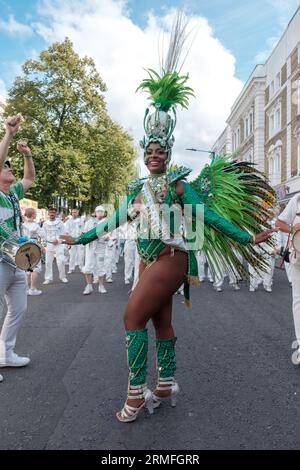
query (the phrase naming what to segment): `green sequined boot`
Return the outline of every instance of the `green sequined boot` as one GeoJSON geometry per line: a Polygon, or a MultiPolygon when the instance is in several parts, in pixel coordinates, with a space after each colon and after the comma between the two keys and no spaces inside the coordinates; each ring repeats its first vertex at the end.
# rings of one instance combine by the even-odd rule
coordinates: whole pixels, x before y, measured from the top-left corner
{"type": "Polygon", "coordinates": [[[171,399],[171,406],[175,407],[177,395],[179,392],[179,387],[174,377],[176,369],[176,364],[175,343],[177,338],[173,338],[164,340],[156,339],[156,355],[158,376],[156,390],[153,394],[154,408],[156,408],[160,406],[162,400],[169,398],[171,399]],[[156,392],[165,392],[169,392],[168,394],[162,393],[163,396],[159,396],[156,392]]]}
{"type": "Polygon", "coordinates": [[[131,422],[136,419],[141,409],[146,408],[151,415],[153,412],[153,400],[151,391],[147,387],[146,381],[147,373],[148,334],[146,329],[144,330],[126,331],[126,336],[127,358],[129,370],[128,393],[127,400],[138,400],[139,404],[143,399],[143,401],[140,405],[136,407],[128,405],[126,401],[122,410],[116,414],[117,418],[122,422],[131,422]]]}

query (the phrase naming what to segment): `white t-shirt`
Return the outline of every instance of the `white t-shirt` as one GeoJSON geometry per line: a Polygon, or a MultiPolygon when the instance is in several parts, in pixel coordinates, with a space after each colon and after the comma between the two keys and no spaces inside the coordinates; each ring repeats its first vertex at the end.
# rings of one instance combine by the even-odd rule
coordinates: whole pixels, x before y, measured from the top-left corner
{"type": "Polygon", "coordinates": [[[68,220],[67,221],[65,224],[66,233],[74,238],[76,238],[80,236],[84,231],[84,223],[80,216],[79,218],[72,218],[68,220]]]}
{"type": "Polygon", "coordinates": [[[22,224],[22,234],[26,236],[30,239],[44,238],[44,232],[42,228],[36,221],[27,221],[22,224]]]}
{"type": "Polygon", "coordinates": [[[53,221],[49,220],[45,221],[43,225],[44,237],[48,242],[52,242],[56,240],[59,240],[59,236],[65,233],[65,228],[63,223],[60,219],[56,219],[53,221]]]}
{"type": "Polygon", "coordinates": [[[297,193],[289,202],[283,211],[278,217],[279,220],[284,222],[290,225],[291,224],[295,225],[295,224],[300,222],[300,193],[297,193]]]}

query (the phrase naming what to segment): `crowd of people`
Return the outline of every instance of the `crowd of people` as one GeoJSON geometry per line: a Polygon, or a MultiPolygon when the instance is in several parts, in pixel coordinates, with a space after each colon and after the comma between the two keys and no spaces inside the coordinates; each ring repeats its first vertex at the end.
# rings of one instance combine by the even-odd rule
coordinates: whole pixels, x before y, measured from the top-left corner
{"type": "MultiPolygon", "coordinates": [[[[105,235],[94,242],[85,247],[80,245],[69,246],[63,243],[60,236],[66,234],[76,238],[107,219],[107,213],[104,207],[99,205],[91,215],[80,215],[79,209],[73,209],[68,217],[58,213],[57,209],[52,206],[48,208],[47,220],[42,222],[36,222],[36,210],[32,208],[26,208],[21,226],[22,235],[39,244],[44,255],[43,260],[45,264],[43,286],[53,283],[53,267],[56,262],[60,280],[63,284],[69,282],[67,277],[78,269],[83,275],[85,283],[83,294],[88,295],[93,292],[93,284],[97,284],[99,293],[104,294],[108,292],[103,283],[113,283],[113,276],[117,271],[119,256],[124,257],[124,284],[129,285],[133,280],[133,288],[138,279],[139,256],[137,251],[136,242],[137,235],[135,226],[130,220],[110,234],[105,235]]],[[[42,261],[40,261],[27,276],[27,295],[34,296],[42,294],[42,290],[38,289],[39,276],[42,272],[42,261]]]]}
{"type": "MultiPolygon", "coordinates": [[[[47,220],[37,223],[36,218],[36,209],[27,207],[24,214],[22,226],[22,234],[40,243],[44,252],[45,267],[43,285],[51,284],[53,280],[53,266],[55,261],[57,267],[60,281],[64,283],[69,282],[66,274],[71,275],[77,269],[84,275],[85,287],[82,294],[89,295],[94,291],[93,285],[98,285],[98,292],[103,294],[108,293],[104,283],[113,283],[113,274],[117,273],[119,257],[124,257],[124,282],[127,286],[132,282],[132,290],[138,281],[139,264],[140,260],[137,248],[137,231],[136,224],[130,220],[114,231],[85,246],[79,245],[68,246],[62,243],[60,236],[66,234],[76,238],[80,236],[107,219],[107,212],[103,206],[98,205],[92,215],[80,215],[79,209],[72,209],[69,215],[59,214],[55,207],[49,207],[47,220]]],[[[280,255],[284,252],[287,244],[287,236],[282,232],[278,232],[273,236],[274,246],[272,250],[267,246],[262,245],[256,250],[261,250],[268,268],[263,271],[258,272],[248,263],[249,278],[248,287],[250,292],[255,292],[261,284],[266,292],[272,292],[273,280],[276,261],[285,268],[288,281],[291,285],[290,263],[283,260],[280,255]]],[[[217,269],[211,269],[203,251],[199,251],[197,255],[199,282],[210,282],[216,292],[223,292],[223,286],[227,278],[232,290],[239,291],[243,276],[226,269],[220,262],[217,269]]],[[[27,293],[31,296],[40,295],[43,291],[38,289],[38,281],[39,275],[42,271],[42,261],[27,275],[28,285],[27,293]]],[[[176,292],[183,295],[183,285],[176,292]]],[[[242,256],[239,260],[243,263],[242,256]]]]}

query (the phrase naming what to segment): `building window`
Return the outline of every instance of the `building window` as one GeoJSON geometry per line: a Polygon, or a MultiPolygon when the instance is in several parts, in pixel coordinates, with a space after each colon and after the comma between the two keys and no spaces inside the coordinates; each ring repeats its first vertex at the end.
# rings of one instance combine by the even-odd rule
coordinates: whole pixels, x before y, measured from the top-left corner
{"type": "Polygon", "coordinates": [[[281,103],[279,102],[271,111],[269,114],[269,138],[273,137],[273,136],[281,130],[281,103]]]}
{"type": "Polygon", "coordinates": [[[282,142],[278,141],[275,146],[271,146],[271,147],[268,154],[269,158],[269,178],[272,185],[277,185],[281,183],[281,154],[282,142]]]}
{"type": "Polygon", "coordinates": [[[276,82],[275,80],[276,85],[275,90],[277,91],[281,88],[281,84],[280,82],[281,78],[280,75],[280,71],[276,76],[276,82]]]}
{"type": "Polygon", "coordinates": [[[253,112],[251,111],[244,119],[245,139],[246,138],[248,138],[253,132],[253,112]]]}
{"type": "Polygon", "coordinates": [[[272,81],[270,87],[270,95],[273,96],[274,94],[274,81],[272,81]]]}
{"type": "Polygon", "coordinates": [[[270,133],[270,138],[274,133],[274,114],[271,114],[270,117],[270,123],[269,127],[270,133]]]}
{"type": "Polygon", "coordinates": [[[278,108],[275,113],[275,132],[278,132],[281,128],[281,112],[280,108],[278,108]]]}
{"type": "Polygon", "coordinates": [[[297,85],[297,114],[300,114],[300,80],[299,78],[297,85]]]}
{"type": "Polygon", "coordinates": [[[251,111],[250,116],[250,134],[252,134],[253,130],[253,114],[251,111]]]}

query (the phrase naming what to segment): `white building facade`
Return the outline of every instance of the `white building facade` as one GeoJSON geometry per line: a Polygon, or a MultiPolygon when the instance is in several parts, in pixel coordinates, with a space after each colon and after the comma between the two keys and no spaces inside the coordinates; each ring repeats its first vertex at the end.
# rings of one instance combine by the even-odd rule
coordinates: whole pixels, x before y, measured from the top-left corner
{"type": "Polygon", "coordinates": [[[264,171],[268,176],[272,185],[278,190],[278,194],[300,191],[300,7],[299,7],[281,38],[264,65],[256,66],[231,109],[231,113],[227,120],[227,126],[213,147],[214,151],[219,152],[225,149],[223,136],[227,136],[226,153],[236,154],[237,158],[254,162],[260,170],[264,171]],[[227,142],[231,137],[231,147],[227,142]]]}

